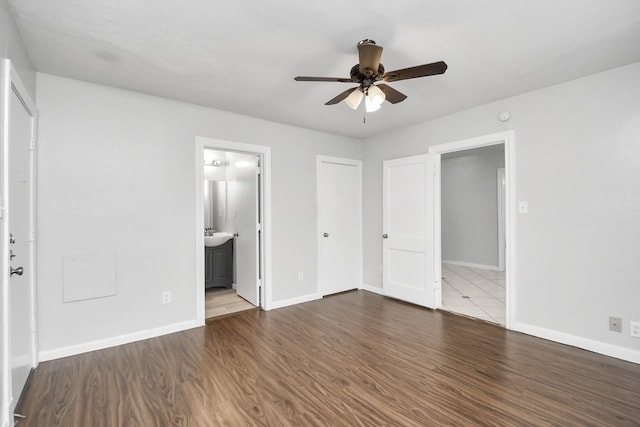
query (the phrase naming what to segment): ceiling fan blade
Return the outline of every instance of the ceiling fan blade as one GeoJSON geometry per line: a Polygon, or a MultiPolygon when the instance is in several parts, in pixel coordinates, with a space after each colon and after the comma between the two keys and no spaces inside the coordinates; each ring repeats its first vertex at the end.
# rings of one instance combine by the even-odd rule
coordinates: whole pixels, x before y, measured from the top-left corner
{"type": "Polygon", "coordinates": [[[378,73],[379,66],[383,48],[377,45],[369,43],[358,43],[359,59],[359,69],[360,73],[368,77],[378,73]]]}
{"type": "Polygon", "coordinates": [[[377,87],[380,88],[386,97],[386,101],[391,102],[389,103],[395,104],[404,101],[407,97],[407,96],[393,88],[385,84],[378,84],[377,87]]]}
{"type": "Polygon", "coordinates": [[[353,81],[349,78],[345,78],[323,77],[313,77],[299,76],[294,78],[295,81],[306,81],[311,82],[315,81],[320,82],[338,82],[353,83],[353,81]]]}
{"type": "Polygon", "coordinates": [[[384,81],[390,82],[434,75],[443,74],[447,68],[447,64],[442,61],[432,63],[393,71],[385,73],[383,77],[384,81]]]}
{"type": "Polygon", "coordinates": [[[325,105],[333,105],[338,103],[347,98],[353,91],[358,90],[358,87],[354,87],[356,88],[352,88],[348,89],[332,99],[326,102],[325,105]]]}

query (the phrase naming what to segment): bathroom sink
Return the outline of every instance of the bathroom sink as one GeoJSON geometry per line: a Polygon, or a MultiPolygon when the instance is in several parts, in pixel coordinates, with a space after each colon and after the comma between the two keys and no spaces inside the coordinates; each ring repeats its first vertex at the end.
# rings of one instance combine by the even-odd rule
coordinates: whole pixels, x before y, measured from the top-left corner
{"type": "Polygon", "coordinates": [[[221,245],[225,243],[229,240],[233,238],[233,234],[225,232],[216,232],[211,236],[204,236],[205,242],[205,246],[209,247],[213,247],[221,245]]]}

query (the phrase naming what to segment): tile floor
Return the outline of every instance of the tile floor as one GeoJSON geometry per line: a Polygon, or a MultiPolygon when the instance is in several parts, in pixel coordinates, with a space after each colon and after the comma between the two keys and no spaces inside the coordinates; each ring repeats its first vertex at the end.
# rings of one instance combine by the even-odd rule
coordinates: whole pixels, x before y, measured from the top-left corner
{"type": "Polygon", "coordinates": [[[443,283],[442,294],[442,309],[499,324],[505,326],[505,273],[503,272],[446,264],[442,264],[443,283]]]}

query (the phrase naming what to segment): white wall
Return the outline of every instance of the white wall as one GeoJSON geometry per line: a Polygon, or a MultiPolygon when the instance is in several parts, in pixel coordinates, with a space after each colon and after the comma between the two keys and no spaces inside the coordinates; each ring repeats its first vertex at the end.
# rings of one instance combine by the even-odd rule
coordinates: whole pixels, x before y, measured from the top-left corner
{"type": "Polygon", "coordinates": [[[272,273],[273,281],[272,296],[275,303],[316,293],[317,262],[315,158],[317,154],[361,159],[361,141],[265,121],[184,103],[38,73],[39,139],[38,256],[40,345],[45,358],[82,350],[82,344],[194,320],[196,315],[194,234],[195,224],[195,136],[271,146],[272,158],[272,273]],[[68,254],[116,253],[117,296],[67,304],[62,303],[62,257],[68,254]],[[163,290],[173,291],[173,303],[165,305],[160,304],[163,290]],[[306,280],[298,282],[297,271],[304,271],[306,280]]]}
{"type": "Polygon", "coordinates": [[[498,268],[498,201],[497,168],[504,168],[505,162],[503,144],[441,155],[441,206],[442,260],[498,268]]]}
{"type": "Polygon", "coordinates": [[[7,58],[11,60],[20,77],[26,89],[33,100],[36,100],[36,93],[35,72],[28,53],[25,48],[12,15],[11,15],[9,6],[5,0],[0,0],[0,58],[7,58]]]}
{"type": "Polygon", "coordinates": [[[382,160],[423,153],[430,146],[510,129],[515,130],[516,199],[529,201],[529,214],[518,216],[515,226],[517,263],[514,279],[516,294],[516,329],[640,362],[640,339],[629,336],[629,320],[640,321],[640,270],[638,266],[640,246],[640,62],[630,65],[503,100],[366,140],[364,146],[365,284],[380,288],[382,160]],[[615,333],[608,330],[608,315],[623,317],[623,333],[615,333]],[[500,123],[496,117],[504,109],[511,113],[511,121],[500,123]]]}

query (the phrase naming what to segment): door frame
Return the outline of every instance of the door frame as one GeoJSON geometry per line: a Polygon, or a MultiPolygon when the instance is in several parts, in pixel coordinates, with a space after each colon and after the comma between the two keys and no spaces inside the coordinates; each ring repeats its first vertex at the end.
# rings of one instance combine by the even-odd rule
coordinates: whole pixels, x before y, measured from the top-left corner
{"type": "Polygon", "coordinates": [[[320,298],[324,295],[322,276],[322,267],[323,263],[322,256],[322,248],[323,240],[321,236],[324,231],[322,221],[322,209],[323,209],[321,197],[321,164],[324,162],[344,165],[358,167],[358,190],[359,188],[358,199],[360,226],[358,232],[358,258],[360,261],[358,277],[358,289],[362,289],[363,285],[363,227],[362,204],[362,161],[360,160],[336,157],[321,155],[317,155],[316,165],[317,211],[317,292],[317,297],[320,298]]]}
{"type": "Polygon", "coordinates": [[[498,271],[505,271],[505,211],[506,187],[505,189],[506,181],[505,168],[497,168],[497,187],[498,209],[498,271]]]}
{"type": "MultiPolygon", "coordinates": [[[[514,148],[515,134],[512,130],[491,134],[428,147],[428,153],[435,154],[435,179],[434,204],[436,217],[434,227],[435,247],[436,277],[441,277],[441,264],[442,260],[441,245],[441,154],[488,146],[504,144],[505,158],[505,192],[506,196],[504,214],[505,226],[506,258],[505,262],[506,294],[505,302],[506,314],[505,324],[506,329],[513,329],[516,317],[516,309],[515,305],[516,297],[515,268],[516,264],[515,253],[515,221],[517,213],[517,207],[515,193],[515,157],[514,148]]],[[[440,285],[436,294],[436,308],[442,305],[442,289],[440,285]]]]}
{"type": "Polygon", "coordinates": [[[204,158],[204,149],[210,149],[222,151],[231,151],[240,153],[256,155],[260,157],[260,204],[259,208],[262,227],[260,246],[261,253],[262,285],[259,293],[261,309],[268,310],[272,309],[272,263],[271,256],[272,252],[271,227],[271,147],[237,142],[207,137],[196,136],[195,141],[195,214],[195,257],[196,279],[195,283],[196,297],[196,321],[204,326],[205,319],[204,268],[204,208],[203,204],[204,158]]]}
{"type": "Polygon", "coordinates": [[[30,183],[29,192],[30,210],[29,227],[31,231],[31,238],[29,242],[29,264],[25,266],[31,272],[29,283],[31,334],[31,348],[32,352],[31,363],[32,369],[38,365],[36,318],[36,231],[36,191],[37,187],[36,174],[37,109],[27,90],[10,60],[5,58],[2,63],[2,82],[0,90],[0,98],[2,114],[0,118],[0,147],[2,170],[2,185],[0,191],[0,217],[1,221],[0,238],[2,245],[0,252],[0,279],[2,315],[0,322],[2,329],[1,335],[2,339],[0,360],[1,364],[0,370],[2,381],[0,388],[1,407],[0,420],[1,425],[10,425],[13,420],[13,412],[17,403],[17,397],[11,396],[12,385],[11,380],[11,359],[10,290],[10,277],[8,269],[10,264],[9,251],[9,178],[8,169],[10,164],[9,141],[10,109],[12,92],[16,94],[31,117],[31,149],[29,159],[30,183]]]}

